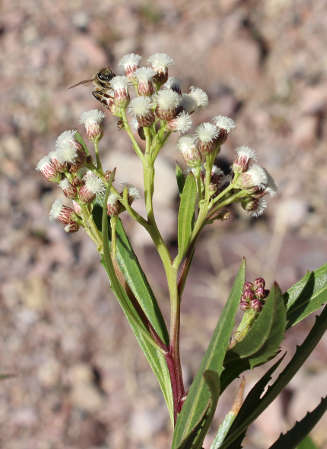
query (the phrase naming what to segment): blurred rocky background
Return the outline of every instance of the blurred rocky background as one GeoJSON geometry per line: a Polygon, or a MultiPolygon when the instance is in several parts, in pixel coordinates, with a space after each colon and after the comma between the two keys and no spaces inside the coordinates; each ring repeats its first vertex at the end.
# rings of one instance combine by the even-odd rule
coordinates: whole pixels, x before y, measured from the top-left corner
{"type": "MultiPolygon", "coordinates": [[[[279,186],[279,193],[261,219],[251,220],[236,209],[232,221],[209,228],[203,237],[192,270],[183,306],[182,351],[186,380],[190,382],[198,366],[242,256],[247,256],[249,281],[260,274],[270,281],[277,279],[283,289],[326,261],[327,123],[327,0],[162,0],[158,1],[80,0],[2,0],[0,7],[0,68],[1,72],[0,135],[0,212],[1,226],[0,261],[0,372],[15,372],[17,377],[0,383],[0,448],[7,449],[161,449],[168,448],[169,422],[158,387],[108,287],[108,282],[91,241],[82,232],[66,236],[61,225],[49,223],[47,212],[58,191],[42,180],[34,168],[38,160],[53,148],[56,136],[65,129],[75,128],[82,112],[99,106],[85,85],[69,91],[68,86],[90,76],[109,63],[116,71],[119,58],[129,52],[137,52],[147,57],[156,52],[166,52],[176,60],[170,73],[183,80],[183,88],[194,84],[208,91],[210,106],[194,117],[196,124],[217,114],[230,115],[237,121],[237,127],[223,149],[223,156],[231,162],[235,146],[248,145],[257,150],[260,162],[270,170],[279,186]]],[[[308,409],[312,409],[326,391],[327,342],[325,338],[286,391],[251,428],[244,446],[250,449],[267,447],[308,409]]],[[[158,161],[157,210],[161,209],[160,227],[174,249],[177,202],[174,169],[177,153],[173,139],[158,161]]],[[[140,183],[139,167],[125,135],[108,115],[102,149],[107,168],[117,167],[119,180],[140,183]]],[[[127,223],[141,261],[148,271],[163,308],[167,311],[167,291],[159,264],[144,235],[127,223]]],[[[309,319],[289,333],[285,345],[291,353],[314,321],[309,319]]],[[[236,385],[224,394],[211,436],[233,401],[236,385]]],[[[320,448],[327,447],[326,416],[312,434],[320,448]]],[[[259,370],[246,375],[249,389],[258,375],[259,370]]]]}

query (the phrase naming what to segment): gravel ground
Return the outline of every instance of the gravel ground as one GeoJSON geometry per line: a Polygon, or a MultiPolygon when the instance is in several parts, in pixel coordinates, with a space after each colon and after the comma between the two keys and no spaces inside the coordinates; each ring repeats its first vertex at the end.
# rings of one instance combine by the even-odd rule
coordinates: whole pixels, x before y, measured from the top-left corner
{"type": "MultiPolygon", "coordinates": [[[[147,1],[35,0],[3,0],[0,7],[1,80],[0,127],[0,227],[1,371],[15,372],[18,376],[2,383],[0,391],[0,447],[7,449],[157,449],[168,447],[169,422],[159,390],[110,291],[94,247],[85,234],[66,235],[60,225],[49,223],[47,213],[58,192],[43,181],[34,169],[38,160],[53,148],[56,136],[65,129],[75,128],[81,112],[98,106],[86,87],[68,90],[67,86],[86,78],[108,63],[115,68],[121,56],[129,52],[137,52],[147,57],[156,52],[166,52],[176,60],[171,72],[183,81],[185,89],[192,84],[208,91],[210,106],[197,116],[197,123],[218,114],[230,115],[237,121],[237,128],[224,147],[223,156],[231,162],[235,146],[248,145],[256,149],[261,163],[269,169],[279,186],[279,194],[271,203],[264,217],[254,221],[236,211],[233,221],[207,229],[195,261],[183,305],[183,362],[186,378],[190,381],[198,365],[242,256],[247,256],[249,280],[260,275],[271,281],[276,279],[284,290],[306,272],[326,262],[327,123],[327,5],[325,0],[259,0],[147,1]]],[[[249,432],[245,448],[267,448],[287,427],[317,403],[327,384],[327,339],[320,344],[286,393],[271,405],[249,432]]],[[[176,154],[173,140],[160,158],[157,209],[161,208],[160,227],[174,250],[175,241],[176,193],[173,177],[176,154]]],[[[107,168],[117,167],[120,180],[140,184],[139,167],[132,155],[127,138],[108,117],[102,146],[107,168]]],[[[166,288],[158,261],[142,232],[129,225],[132,239],[166,312],[166,288]]],[[[285,346],[292,352],[313,323],[309,319],[289,333],[285,346]]],[[[326,416],[312,433],[320,448],[327,447],[326,416]]],[[[231,405],[236,386],[224,396],[214,427],[231,405]]],[[[260,373],[259,369],[247,375],[248,389],[260,373]]]]}

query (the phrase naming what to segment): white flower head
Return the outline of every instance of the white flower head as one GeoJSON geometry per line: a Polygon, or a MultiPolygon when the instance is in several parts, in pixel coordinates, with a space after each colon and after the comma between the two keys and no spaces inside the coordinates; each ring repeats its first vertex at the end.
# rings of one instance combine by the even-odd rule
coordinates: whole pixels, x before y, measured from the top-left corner
{"type": "Polygon", "coordinates": [[[93,194],[99,194],[104,192],[105,190],[105,185],[104,183],[93,171],[89,170],[86,174],[83,179],[84,179],[86,189],[93,194]]]}
{"type": "Polygon", "coordinates": [[[180,95],[176,92],[171,89],[163,89],[158,92],[155,98],[158,106],[160,110],[168,111],[169,110],[173,110],[177,108],[180,102],[180,95]]]}
{"type": "Polygon", "coordinates": [[[53,221],[57,219],[58,219],[59,216],[63,207],[63,203],[60,199],[56,199],[53,203],[49,213],[50,220],[53,221]]]}
{"type": "Polygon", "coordinates": [[[125,91],[128,89],[128,79],[126,76],[122,76],[118,75],[120,76],[116,76],[111,79],[110,84],[114,92],[125,91]]]}
{"type": "Polygon", "coordinates": [[[131,53],[123,56],[120,60],[118,64],[120,66],[124,69],[127,76],[131,76],[133,73],[138,67],[141,60],[141,56],[137,54],[133,53],[131,53]]]}
{"type": "Polygon", "coordinates": [[[184,111],[182,111],[177,117],[172,120],[170,120],[167,124],[168,128],[172,131],[176,131],[180,133],[181,134],[183,134],[187,132],[191,129],[192,125],[192,120],[190,114],[184,111]]]}
{"type": "Polygon", "coordinates": [[[236,126],[234,121],[230,118],[226,116],[218,115],[213,118],[213,121],[216,127],[224,130],[229,134],[231,130],[235,128],[236,126]]]}
{"type": "Polygon", "coordinates": [[[189,95],[193,98],[196,104],[197,108],[204,107],[208,105],[208,96],[205,91],[204,91],[200,88],[199,88],[192,86],[191,85],[189,95]]]}
{"type": "Polygon", "coordinates": [[[67,206],[59,199],[58,199],[54,201],[50,210],[49,215],[51,221],[57,220],[61,222],[62,223],[66,224],[70,223],[74,221],[73,218],[74,213],[73,209],[67,206]]]}
{"type": "Polygon", "coordinates": [[[174,63],[173,59],[171,57],[164,53],[157,53],[155,54],[154,54],[148,58],[147,62],[151,64],[152,68],[157,72],[165,72],[168,66],[174,63]]]}
{"type": "Polygon", "coordinates": [[[90,139],[94,139],[102,134],[102,130],[101,125],[103,120],[105,116],[103,112],[97,109],[93,109],[82,113],[80,117],[80,123],[84,125],[88,136],[90,139]]]}
{"type": "Polygon", "coordinates": [[[245,158],[249,160],[257,161],[257,159],[256,154],[254,150],[247,146],[241,146],[236,149],[236,150],[238,157],[245,158]]]}
{"type": "Polygon", "coordinates": [[[178,79],[174,77],[169,77],[165,84],[164,83],[163,88],[167,89],[171,89],[181,94],[181,81],[178,79]]]}
{"type": "Polygon", "coordinates": [[[36,169],[38,171],[42,172],[44,169],[49,167],[50,165],[51,167],[51,161],[50,157],[46,155],[47,156],[42,157],[37,164],[36,169]]]}
{"type": "Polygon", "coordinates": [[[80,148],[80,144],[75,140],[75,136],[77,132],[76,130],[67,130],[59,135],[56,141],[56,153],[57,159],[59,163],[63,163],[67,162],[70,163],[74,163],[78,156],[78,151],[80,148]]]}
{"type": "Polygon", "coordinates": [[[236,173],[240,173],[244,172],[248,169],[250,162],[256,161],[257,160],[255,151],[250,148],[247,146],[241,146],[236,149],[237,155],[232,167],[234,172],[236,173]]]}
{"type": "Polygon", "coordinates": [[[268,182],[268,178],[266,170],[254,162],[253,164],[251,164],[249,168],[243,175],[246,175],[249,180],[249,187],[255,187],[264,188],[266,187],[268,182]]]}
{"type": "Polygon", "coordinates": [[[128,196],[132,201],[140,198],[140,193],[138,189],[134,186],[130,186],[128,189],[128,196]]]}
{"type": "Polygon", "coordinates": [[[132,99],[129,105],[129,111],[135,115],[136,117],[138,116],[142,116],[146,115],[152,110],[153,106],[153,102],[151,97],[145,96],[139,96],[132,99]]]}
{"type": "Polygon", "coordinates": [[[147,83],[152,79],[155,74],[155,72],[152,68],[146,67],[140,67],[142,68],[138,68],[134,73],[134,75],[140,83],[147,83]]]}
{"type": "Polygon", "coordinates": [[[181,152],[184,159],[188,166],[192,167],[199,166],[201,163],[201,155],[197,148],[196,143],[196,136],[187,135],[185,136],[180,137],[177,143],[178,150],[181,152]]]}
{"type": "Polygon", "coordinates": [[[218,131],[216,127],[212,124],[208,122],[204,122],[197,127],[195,133],[199,140],[204,143],[210,143],[214,141],[217,137],[218,135],[218,131]]]}
{"type": "Polygon", "coordinates": [[[261,197],[257,201],[256,208],[253,210],[249,212],[251,217],[258,217],[262,215],[267,206],[267,202],[266,199],[261,197]]]}

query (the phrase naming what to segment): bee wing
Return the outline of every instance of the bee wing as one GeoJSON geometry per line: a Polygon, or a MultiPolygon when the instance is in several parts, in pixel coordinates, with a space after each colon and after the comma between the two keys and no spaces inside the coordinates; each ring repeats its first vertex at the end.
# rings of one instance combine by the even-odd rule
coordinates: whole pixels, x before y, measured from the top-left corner
{"type": "Polygon", "coordinates": [[[87,84],[94,81],[94,78],[91,78],[93,79],[83,80],[81,81],[68,87],[68,89],[70,89],[78,86],[81,85],[87,84]]]}

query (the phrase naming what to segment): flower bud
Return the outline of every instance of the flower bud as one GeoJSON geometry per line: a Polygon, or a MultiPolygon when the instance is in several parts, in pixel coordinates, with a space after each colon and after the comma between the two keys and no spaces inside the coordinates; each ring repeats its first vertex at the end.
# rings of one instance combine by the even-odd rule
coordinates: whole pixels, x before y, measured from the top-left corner
{"type": "Polygon", "coordinates": [[[77,222],[70,222],[72,223],[68,223],[64,228],[65,232],[69,233],[73,233],[78,231],[80,226],[79,225],[77,222]]]}
{"type": "Polygon", "coordinates": [[[249,290],[253,290],[254,286],[252,282],[248,281],[247,280],[244,284],[243,289],[243,291],[249,290]]]}
{"type": "Polygon", "coordinates": [[[252,161],[256,161],[256,155],[254,151],[250,148],[246,146],[242,146],[238,148],[237,149],[237,156],[233,163],[232,168],[234,173],[241,173],[247,171],[249,167],[250,162],[252,161]]]}
{"type": "Polygon", "coordinates": [[[115,76],[110,82],[110,84],[114,92],[114,103],[118,108],[121,107],[126,108],[130,100],[130,98],[128,90],[128,78],[124,76],[115,76]]]}
{"type": "Polygon", "coordinates": [[[241,299],[240,304],[240,309],[243,311],[245,311],[249,309],[250,307],[250,306],[248,302],[241,299]]]}
{"type": "Polygon", "coordinates": [[[250,301],[250,305],[253,310],[257,312],[260,312],[262,309],[263,305],[261,301],[259,299],[255,298],[254,299],[250,301]]]}
{"type": "Polygon", "coordinates": [[[181,133],[179,134],[183,134],[187,132],[191,129],[192,125],[192,120],[190,115],[184,111],[183,111],[179,114],[173,119],[167,122],[167,128],[171,131],[175,131],[181,133]]]}
{"type": "Polygon", "coordinates": [[[196,107],[196,109],[202,107],[204,107],[208,105],[208,95],[202,89],[192,86],[191,85],[189,94],[192,99],[194,100],[196,107]]]}
{"type": "Polygon", "coordinates": [[[82,213],[82,209],[80,205],[74,200],[72,201],[73,207],[73,209],[76,214],[79,215],[82,213]]]}
{"type": "Polygon", "coordinates": [[[150,96],[154,93],[154,89],[153,85],[152,80],[155,75],[155,71],[152,69],[148,67],[142,67],[137,69],[134,73],[134,77],[135,77],[138,83],[137,90],[138,90],[138,94],[144,96],[150,96]]]}
{"type": "Polygon", "coordinates": [[[36,170],[40,172],[45,179],[51,182],[59,182],[60,180],[60,175],[48,156],[44,156],[38,163],[36,167],[36,170]]]}
{"type": "Polygon", "coordinates": [[[199,150],[203,156],[205,156],[210,153],[216,148],[217,144],[218,131],[216,127],[210,123],[206,122],[199,125],[196,129],[195,133],[198,139],[198,146],[199,150]]]}
{"type": "Polygon", "coordinates": [[[253,163],[246,172],[241,173],[237,179],[235,183],[235,187],[241,189],[254,189],[255,192],[255,188],[263,189],[267,186],[268,178],[266,172],[262,167],[257,164],[253,163]]]}
{"type": "Polygon", "coordinates": [[[151,98],[146,96],[139,96],[132,99],[129,105],[129,111],[134,114],[140,127],[147,127],[152,125],[155,120],[155,116],[153,110],[153,104],[151,98]]]}
{"type": "Polygon", "coordinates": [[[56,141],[56,153],[57,159],[60,164],[66,165],[70,172],[76,172],[84,163],[86,159],[86,155],[81,144],[76,140],[75,136],[77,132],[75,129],[70,131],[65,131],[59,135],[56,141]]]}
{"type": "Polygon", "coordinates": [[[248,301],[249,301],[255,298],[255,295],[253,291],[249,289],[248,289],[244,291],[242,295],[242,299],[248,301]]]}
{"type": "Polygon", "coordinates": [[[107,212],[108,216],[117,216],[124,210],[124,206],[120,203],[118,195],[114,193],[110,193],[108,197],[107,204],[107,212]]]}
{"type": "Polygon", "coordinates": [[[224,116],[220,115],[213,117],[213,122],[218,129],[219,131],[218,138],[217,138],[219,145],[222,145],[226,140],[231,130],[235,128],[235,123],[231,118],[224,116]]]}
{"type": "Polygon", "coordinates": [[[182,137],[178,140],[177,146],[180,152],[181,152],[186,163],[189,167],[199,167],[201,164],[202,160],[201,155],[196,145],[196,140],[194,136],[191,136],[187,135],[182,137]]]}
{"type": "Polygon", "coordinates": [[[254,287],[255,290],[260,287],[260,288],[264,289],[265,287],[265,281],[262,277],[258,277],[258,279],[257,277],[253,283],[254,287]]]}
{"type": "Polygon", "coordinates": [[[104,193],[105,189],[105,185],[101,179],[92,171],[88,171],[83,179],[84,183],[79,191],[79,196],[80,200],[86,203],[92,202],[95,198],[97,193],[98,194],[104,193]]]}
{"type": "Polygon", "coordinates": [[[255,291],[255,294],[257,298],[261,300],[265,298],[266,296],[266,292],[264,288],[262,287],[257,287],[255,291]]]}
{"type": "Polygon", "coordinates": [[[149,57],[147,62],[150,63],[154,71],[156,72],[153,78],[156,83],[160,85],[166,82],[168,78],[168,66],[172,64],[173,64],[173,59],[168,56],[167,54],[163,53],[157,53],[149,57]]]}
{"type": "Polygon", "coordinates": [[[134,73],[138,67],[141,59],[141,56],[137,54],[132,53],[126,55],[122,57],[118,64],[119,66],[123,67],[124,70],[127,77],[132,78],[134,73]]]}
{"type": "Polygon", "coordinates": [[[159,91],[155,98],[157,105],[156,110],[156,114],[160,119],[169,121],[175,118],[179,111],[180,97],[176,92],[171,89],[164,89],[159,91]]]}
{"type": "Polygon", "coordinates": [[[59,183],[59,187],[63,190],[64,195],[68,198],[72,199],[76,197],[77,193],[77,188],[69,182],[67,178],[65,178],[59,183]]]}
{"type": "Polygon", "coordinates": [[[62,201],[58,199],[54,201],[54,202],[49,213],[50,219],[51,220],[56,220],[64,224],[68,224],[72,222],[74,222],[75,214],[74,216],[74,211],[71,207],[64,205],[62,201]]]}
{"type": "Polygon", "coordinates": [[[95,109],[88,111],[82,113],[80,119],[80,123],[84,124],[88,138],[91,140],[97,139],[97,140],[101,138],[102,134],[102,127],[101,125],[104,118],[104,114],[102,111],[95,109]]]}
{"type": "Polygon", "coordinates": [[[52,164],[58,172],[62,173],[66,171],[67,169],[67,164],[65,163],[60,163],[58,159],[58,156],[56,151],[51,151],[48,155],[48,156],[50,159],[52,164]]]}

